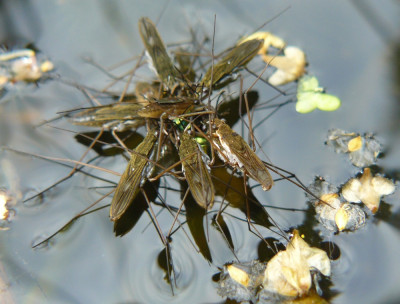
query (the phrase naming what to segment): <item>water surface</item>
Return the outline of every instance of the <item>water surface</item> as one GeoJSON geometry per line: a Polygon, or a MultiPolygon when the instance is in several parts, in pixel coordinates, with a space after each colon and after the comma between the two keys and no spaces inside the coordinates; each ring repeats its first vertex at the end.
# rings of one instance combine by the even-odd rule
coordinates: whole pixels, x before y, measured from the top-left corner
{"type": "MultiPolygon", "coordinates": [[[[143,15],[155,20],[165,10],[157,26],[166,43],[186,41],[190,38],[189,25],[204,33],[212,34],[214,15],[217,19],[215,50],[220,51],[232,45],[240,36],[250,33],[260,25],[290,7],[287,11],[269,23],[265,28],[305,51],[309,62],[308,73],[318,76],[322,86],[342,99],[342,107],[334,113],[315,112],[305,115],[297,114],[292,104],[279,111],[256,130],[256,135],[271,162],[295,173],[305,183],[311,182],[315,175],[322,175],[338,186],[358,172],[343,155],[336,155],[324,142],[328,129],[337,128],[358,132],[375,132],[387,150],[384,158],[378,161],[384,173],[398,178],[400,152],[398,86],[394,81],[395,46],[398,41],[398,5],[385,0],[378,6],[371,1],[365,3],[373,13],[372,17],[351,2],[289,1],[272,2],[246,1],[171,1],[166,8],[158,1],[88,1],[62,1],[8,2],[3,5],[1,19],[7,16],[15,22],[0,32],[1,41],[19,43],[32,42],[56,64],[58,74],[65,78],[99,88],[106,84],[107,77],[81,59],[87,55],[103,65],[108,66],[140,53],[143,49],[137,29],[137,21],[143,15]]],[[[172,248],[175,266],[178,271],[177,287],[174,297],[156,260],[163,247],[148,217],[144,215],[134,229],[122,238],[114,237],[107,209],[82,218],[67,232],[56,238],[54,244],[47,249],[33,250],[30,245],[36,239],[50,234],[100,196],[95,190],[87,191],[88,187],[103,183],[81,175],[77,176],[48,192],[43,198],[26,205],[15,205],[16,213],[7,231],[1,231],[1,279],[8,283],[0,294],[10,295],[16,303],[188,303],[219,303],[225,300],[217,295],[212,277],[224,263],[232,261],[234,257],[221,243],[217,235],[211,233],[213,264],[207,261],[194,250],[184,233],[177,233],[173,239],[172,248]]],[[[335,236],[325,232],[325,238],[336,243],[341,249],[341,257],[333,263],[332,290],[338,293],[332,303],[394,303],[400,296],[397,286],[400,279],[398,257],[400,238],[398,228],[399,192],[385,199],[393,214],[384,220],[370,218],[365,228],[354,233],[344,233],[335,236]]],[[[31,128],[44,119],[50,119],[58,112],[88,104],[82,93],[55,80],[36,86],[32,85],[19,87],[7,93],[1,104],[1,144],[21,150],[49,156],[78,159],[86,148],[75,141],[72,134],[49,127],[31,128]]],[[[10,182],[8,172],[3,172],[1,186],[17,185],[20,192],[26,196],[40,190],[68,173],[68,168],[2,151],[1,159],[7,161],[18,179],[10,182]]],[[[280,182],[268,193],[255,189],[258,199],[267,205],[301,209],[307,209],[303,192],[286,182],[280,182]]],[[[239,260],[246,261],[257,258],[258,239],[248,233],[246,224],[228,219],[239,260]]],[[[283,229],[302,225],[304,213],[267,209],[283,229]]],[[[122,158],[100,159],[96,164],[122,173],[126,163],[122,158]]],[[[276,91],[264,84],[257,83],[261,103],[276,95],[276,91]]],[[[71,126],[66,120],[53,123],[58,127],[79,131],[85,128],[71,126]]],[[[165,230],[170,226],[171,217],[164,212],[158,217],[165,230]]],[[[92,171],[113,181],[118,181],[118,176],[92,171]]],[[[259,121],[266,115],[259,111],[254,121],[259,121]]],[[[293,92],[296,86],[292,84],[284,88],[293,92]]],[[[152,75],[143,73],[142,78],[148,80],[152,75]]]]}

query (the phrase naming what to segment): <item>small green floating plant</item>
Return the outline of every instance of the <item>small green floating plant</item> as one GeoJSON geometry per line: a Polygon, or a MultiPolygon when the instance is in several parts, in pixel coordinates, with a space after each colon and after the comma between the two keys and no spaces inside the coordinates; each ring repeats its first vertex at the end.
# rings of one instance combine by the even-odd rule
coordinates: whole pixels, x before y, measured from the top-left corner
{"type": "Polygon", "coordinates": [[[311,76],[305,75],[299,79],[297,91],[297,96],[296,111],[303,114],[311,112],[318,108],[319,110],[324,111],[334,111],[338,109],[341,104],[341,100],[337,97],[333,95],[325,93],[323,88],[319,86],[318,80],[315,76],[311,76]]]}

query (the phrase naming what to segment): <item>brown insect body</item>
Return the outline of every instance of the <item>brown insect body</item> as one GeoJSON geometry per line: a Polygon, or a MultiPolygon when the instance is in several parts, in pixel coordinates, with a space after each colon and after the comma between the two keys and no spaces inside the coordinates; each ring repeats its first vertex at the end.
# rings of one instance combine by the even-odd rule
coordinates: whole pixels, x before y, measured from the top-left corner
{"type": "Polygon", "coordinates": [[[139,32],[148,54],[152,61],[152,64],[155,70],[161,81],[165,84],[168,89],[172,90],[180,80],[181,76],[179,72],[174,65],[166,50],[165,46],[160,36],[156,27],[152,21],[148,17],[144,17],[139,20],[139,32]]]}
{"type": "Polygon", "coordinates": [[[145,138],[143,139],[142,143],[137,146],[134,153],[132,153],[131,158],[120,180],[115,192],[110,209],[110,219],[113,221],[118,220],[124,213],[132,203],[139,191],[139,188],[147,178],[145,174],[148,163],[148,159],[158,138],[155,131],[149,131],[145,138]]]}
{"type": "Polygon", "coordinates": [[[212,79],[212,85],[214,85],[222,79],[228,75],[231,75],[234,71],[239,69],[243,67],[252,59],[256,56],[263,44],[263,40],[255,39],[247,41],[236,46],[224,57],[212,68],[207,71],[202,80],[204,87],[209,87],[212,79]]]}
{"type": "Polygon", "coordinates": [[[116,128],[120,129],[137,128],[144,125],[145,121],[142,117],[138,115],[138,111],[143,108],[142,104],[135,102],[125,102],[121,103],[117,103],[108,105],[82,109],[70,115],[70,120],[72,124],[96,127],[103,127],[106,129],[111,129],[116,128]]]}
{"type": "Polygon", "coordinates": [[[185,177],[193,197],[199,206],[207,210],[212,208],[214,201],[215,190],[210,174],[202,157],[202,152],[200,149],[198,144],[188,133],[184,132],[181,136],[181,141],[179,149],[179,154],[182,164],[185,177]]]}
{"type": "Polygon", "coordinates": [[[171,116],[177,116],[185,113],[190,112],[194,105],[193,101],[189,100],[181,102],[173,103],[166,103],[162,104],[157,102],[149,104],[138,112],[139,117],[159,119],[164,113],[171,116]]]}
{"type": "Polygon", "coordinates": [[[219,149],[219,154],[221,159],[229,163],[233,167],[237,167],[252,178],[261,184],[263,190],[267,191],[273,186],[273,180],[266,166],[244,140],[241,136],[232,130],[226,123],[219,119],[215,119],[214,122],[216,129],[215,133],[218,137],[213,141],[219,149]]]}

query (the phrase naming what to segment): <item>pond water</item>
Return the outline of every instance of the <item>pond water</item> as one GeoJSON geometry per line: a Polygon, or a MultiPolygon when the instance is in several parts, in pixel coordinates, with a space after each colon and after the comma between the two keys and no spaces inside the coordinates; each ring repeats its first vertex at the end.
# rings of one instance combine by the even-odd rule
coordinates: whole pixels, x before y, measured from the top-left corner
{"type": "MultiPolygon", "coordinates": [[[[399,76],[399,5],[391,0],[378,4],[365,0],[361,6],[354,1],[245,1],[145,1],[94,1],[4,1],[0,7],[0,42],[21,46],[30,42],[53,61],[61,78],[98,88],[104,87],[108,79],[103,73],[84,61],[83,57],[90,57],[106,67],[139,54],[143,48],[137,28],[138,18],[148,16],[155,21],[163,11],[158,28],[166,44],[190,40],[189,26],[211,37],[216,16],[215,50],[219,52],[234,44],[240,36],[250,33],[263,23],[277,16],[264,28],[288,42],[303,49],[309,62],[308,72],[316,76],[327,91],[342,98],[342,108],[332,113],[317,111],[304,115],[296,112],[293,103],[284,107],[256,129],[255,134],[270,162],[295,173],[307,185],[317,175],[323,176],[336,186],[342,184],[359,172],[344,155],[335,154],[324,142],[329,129],[336,128],[362,133],[374,132],[385,147],[385,153],[378,163],[380,171],[392,178],[400,179],[399,76]]],[[[6,231],[0,231],[0,303],[222,303],[226,301],[217,294],[212,278],[223,264],[234,260],[234,256],[215,233],[210,235],[212,264],[195,250],[183,232],[173,235],[172,253],[177,273],[177,287],[173,294],[157,261],[163,246],[148,216],[143,216],[133,230],[121,238],[115,237],[107,208],[82,218],[45,248],[33,250],[31,246],[35,241],[53,233],[74,215],[100,197],[99,191],[88,187],[110,185],[78,174],[45,194],[42,198],[23,204],[19,201],[6,231]]],[[[397,191],[383,200],[391,211],[368,219],[366,227],[353,233],[330,234],[319,227],[323,237],[339,246],[342,255],[333,264],[331,293],[337,295],[330,300],[334,303],[397,303],[399,299],[400,264],[398,260],[400,249],[400,195],[397,191]]],[[[87,101],[79,90],[55,80],[35,85],[17,85],[0,100],[1,145],[36,154],[78,160],[87,148],[77,143],[72,133],[46,126],[32,127],[64,110],[87,106],[87,101]]],[[[66,175],[71,168],[2,150],[0,158],[2,168],[0,187],[12,188],[26,198],[66,175]]],[[[285,181],[279,181],[268,193],[255,188],[254,193],[264,205],[307,210],[304,192],[285,181]]],[[[228,223],[235,245],[236,255],[242,262],[258,258],[259,239],[249,233],[246,224],[230,218],[228,223]]],[[[301,226],[305,218],[305,212],[266,208],[282,229],[301,226]]],[[[121,156],[98,159],[96,165],[122,173],[127,163],[121,156]]],[[[260,81],[256,86],[260,102],[269,100],[278,93],[260,81]]],[[[64,119],[50,125],[74,131],[87,131],[82,127],[72,126],[64,119]]],[[[172,219],[164,212],[157,217],[164,229],[168,229],[172,219]]],[[[95,174],[116,182],[120,177],[91,170],[95,174]]],[[[260,109],[254,119],[256,123],[266,116],[260,109]]],[[[283,89],[294,92],[296,85],[290,84],[283,89]]],[[[140,75],[148,81],[150,74],[140,75]]]]}

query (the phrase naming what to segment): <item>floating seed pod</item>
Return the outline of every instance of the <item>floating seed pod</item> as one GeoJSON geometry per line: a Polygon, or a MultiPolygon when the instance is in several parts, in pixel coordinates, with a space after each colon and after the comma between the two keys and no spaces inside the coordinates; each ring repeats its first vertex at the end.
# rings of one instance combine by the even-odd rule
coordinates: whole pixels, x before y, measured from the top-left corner
{"type": "Polygon", "coordinates": [[[300,297],[308,293],[312,285],[311,269],[317,270],[325,276],[329,276],[331,271],[330,261],[325,251],[314,247],[310,247],[300,236],[297,230],[294,230],[292,238],[286,247],[286,250],[278,252],[268,263],[264,274],[263,285],[267,291],[274,292],[280,295],[288,297],[300,297]]]}
{"type": "Polygon", "coordinates": [[[311,193],[312,193],[316,196],[311,196],[310,194],[306,193],[306,197],[308,198],[310,202],[314,204],[314,206],[318,205],[319,201],[316,197],[321,198],[323,195],[337,193],[338,189],[330,183],[326,181],[323,177],[319,176],[316,176],[313,183],[311,183],[308,187],[311,193]]]}
{"type": "Polygon", "coordinates": [[[263,278],[263,274],[265,270],[265,264],[255,260],[245,263],[233,263],[225,265],[222,272],[220,273],[220,277],[218,283],[218,293],[220,296],[229,298],[239,302],[247,301],[256,302],[256,297],[262,283],[263,278]]]}
{"type": "Polygon", "coordinates": [[[368,133],[361,135],[357,133],[344,131],[339,129],[331,129],[328,133],[326,144],[333,147],[336,153],[348,153],[350,160],[354,166],[360,167],[364,167],[369,166],[375,163],[378,156],[381,151],[381,145],[375,138],[372,134],[368,133]]]}
{"type": "Polygon", "coordinates": [[[28,49],[23,49],[0,53],[0,83],[6,84],[7,82],[12,83],[20,81],[31,82],[37,81],[46,73],[54,69],[54,66],[52,62],[47,60],[40,63],[39,64],[34,50],[28,49]]]}
{"type": "Polygon", "coordinates": [[[318,204],[315,209],[318,216],[318,220],[323,226],[329,230],[334,231],[352,231],[357,230],[361,228],[365,225],[366,219],[365,213],[360,206],[354,204],[344,203],[340,202],[338,195],[335,193],[322,195],[320,199],[328,203],[326,204],[318,204]]]}
{"type": "Polygon", "coordinates": [[[308,197],[313,204],[316,212],[318,221],[327,229],[332,231],[355,230],[359,229],[364,226],[366,221],[365,212],[357,205],[346,203],[348,202],[342,203],[337,193],[338,189],[321,177],[316,177],[313,183],[308,187],[310,191],[320,198],[318,201],[315,197],[308,195],[308,197]]]}
{"type": "Polygon", "coordinates": [[[9,216],[9,211],[7,205],[7,203],[9,199],[5,191],[0,190],[0,221],[3,220],[7,220],[9,216]]]}
{"type": "Polygon", "coordinates": [[[305,73],[306,59],[304,52],[300,48],[292,46],[288,46],[283,51],[283,56],[262,55],[262,59],[267,63],[272,66],[277,68],[274,74],[271,75],[268,80],[269,83],[275,86],[282,85],[296,80],[300,77],[305,73]]]}
{"type": "Polygon", "coordinates": [[[380,201],[382,196],[392,194],[395,190],[395,186],[392,181],[381,176],[377,176],[373,177],[371,173],[369,168],[365,168],[363,174],[360,178],[355,178],[351,179],[343,186],[342,190],[342,194],[345,199],[351,202],[362,202],[374,213],[376,213],[379,207],[380,201]]]}

